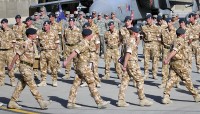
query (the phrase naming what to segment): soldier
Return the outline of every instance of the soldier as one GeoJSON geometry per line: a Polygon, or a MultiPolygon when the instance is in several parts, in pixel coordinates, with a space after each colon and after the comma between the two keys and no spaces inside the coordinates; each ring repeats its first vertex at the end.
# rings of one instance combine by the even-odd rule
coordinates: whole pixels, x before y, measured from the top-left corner
{"type": "Polygon", "coordinates": [[[98,27],[100,42],[100,57],[104,58],[105,48],[105,44],[104,35],[107,30],[106,29],[106,25],[105,20],[106,19],[102,18],[102,14],[100,13],[98,13],[98,16],[97,23],[96,23],[98,27]]]}
{"type": "Polygon", "coordinates": [[[40,9],[40,15],[41,13],[40,19],[44,21],[42,22],[49,21],[49,17],[47,15],[46,9],[43,5],[40,9]]]}
{"type": "Polygon", "coordinates": [[[159,50],[159,35],[160,35],[158,26],[154,25],[152,21],[152,16],[153,15],[149,14],[146,16],[147,24],[143,26],[142,25],[142,30],[144,34],[145,35],[143,41],[144,39],[144,52],[143,50],[144,56],[144,78],[147,79],[149,74],[149,69],[148,71],[150,56],[152,57],[152,74],[154,79],[157,79],[158,66],[159,50]]]}
{"type": "Polygon", "coordinates": [[[106,30],[110,30],[109,29],[108,23],[112,20],[110,19],[108,14],[104,14],[104,17],[106,25],[106,30]]]}
{"type": "Polygon", "coordinates": [[[35,59],[34,56],[35,50],[37,50],[34,45],[35,45],[34,41],[33,40],[37,37],[36,32],[37,32],[36,30],[32,28],[28,28],[26,31],[26,34],[28,38],[27,40],[19,44],[19,48],[17,49],[16,54],[13,59],[8,68],[10,70],[12,70],[13,66],[18,58],[20,61],[20,69],[21,76],[14,91],[12,96],[8,105],[8,108],[15,109],[19,109],[21,108],[16,101],[18,100],[21,93],[26,86],[27,85],[28,85],[32,94],[35,98],[39,104],[41,108],[41,109],[45,109],[51,102],[52,101],[45,101],[42,96],[37,89],[35,82],[33,79],[32,75],[33,65],[35,59]]]}
{"type": "MultiPolygon", "coordinates": [[[[20,42],[24,40],[23,37],[23,30],[24,30],[26,25],[23,23],[22,24],[21,17],[20,15],[17,15],[15,16],[16,24],[14,24],[12,28],[15,33],[17,43],[18,42],[20,42]]],[[[15,68],[15,72],[19,71],[19,60],[17,60],[16,63],[15,68]]]]}
{"type": "Polygon", "coordinates": [[[87,22],[87,18],[86,20],[83,16],[84,13],[82,12],[83,11],[79,12],[79,17],[77,21],[78,25],[77,27],[82,31],[82,29],[83,25],[87,22]]]}
{"type": "Polygon", "coordinates": [[[191,93],[194,98],[195,101],[198,102],[200,101],[200,96],[198,95],[198,91],[196,90],[195,89],[191,80],[190,75],[188,71],[188,69],[186,65],[185,64],[186,56],[187,52],[186,51],[186,46],[187,48],[185,41],[185,30],[181,28],[178,28],[176,32],[178,38],[174,40],[174,45],[173,49],[164,61],[163,63],[165,64],[169,64],[170,61],[170,79],[169,79],[165,88],[163,97],[162,102],[164,104],[169,104],[173,102],[170,99],[170,91],[174,84],[178,79],[179,76],[184,83],[185,83],[186,87],[191,93]]]}
{"type": "Polygon", "coordinates": [[[121,28],[121,22],[116,16],[115,12],[111,12],[111,19],[114,23],[115,28],[118,30],[121,28]]]}
{"type": "MultiPolygon", "coordinates": [[[[99,37],[98,38],[97,34],[93,33],[93,37],[90,41],[89,43],[90,49],[89,47],[90,52],[89,50],[90,55],[90,59],[89,61],[91,65],[91,69],[94,75],[96,87],[100,88],[101,87],[100,83],[100,79],[98,73],[98,66],[99,54],[98,56],[99,52],[99,49],[100,45],[99,47],[100,42],[99,37]]],[[[90,23],[86,22],[88,23],[85,23],[83,27],[84,29],[88,29],[92,30],[90,23]]],[[[79,86],[83,87],[88,86],[86,82],[84,82],[84,83],[79,86]]]]}
{"type": "MultiPolygon", "coordinates": [[[[5,73],[5,65],[10,66],[8,65],[12,62],[12,58],[14,57],[14,48],[15,48],[14,46],[16,42],[16,37],[14,31],[10,28],[9,28],[8,24],[8,20],[4,18],[4,19],[1,20],[2,29],[0,29],[0,86],[3,86],[4,85],[5,73]]],[[[13,69],[8,72],[8,76],[10,77],[10,83],[13,88],[16,84],[15,83],[15,78],[14,71],[13,69]]]]}
{"type": "Polygon", "coordinates": [[[44,23],[43,20],[40,19],[40,13],[36,12],[34,14],[34,20],[33,25],[40,30],[42,30],[43,24],[44,23]]]}
{"type": "MultiPolygon", "coordinates": [[[[39,57],[40,59],[39,55],[39,51],[37,50],[36,49],[35,59],[33,67],[35,80],[38,80],[39,75],[38,77],[39,62],[39,57]]],[[[25,29],[23,31],[24,35],[25,35],[25,31],[29,28],[33,28],[37,30],[38,29],[34,26],[33,25],[32,18],[31,17],[27,17],[25,21],[26,25],[25,29]]],[[[38,43],[38,39],[36,39],[34,40],[36,44],[38,43]]],[[[24,37],[24,40],[28,39],[27,38],[27,36],[22,36],[24,37]]],[[[39,30],[38,33],[36,34],[39,34],[39,30]]]]}
{"type": "Polygon", "coordinates": [[[194,53],[196,62],[197,72],[200,73],[200,49],[199,42],[200,44],[199,40],[200,26],[197,22],[196,23],[194,18],[195,14],[191,13],[190,13],[188,17],[189,19],[190,24],[188,24],[188,27],[190,30],[189,42],[193,53],[194,53]]]}
{"type": "Polygon", "coordinates": [[[172,14],[172,21],[173,25],[175,28],[176,29],[180,28],[179,27],[179,18],[178,14],[172,14]]]}
{"type": "Polygon", "coordinates": [[[74,11],[74,18],[76,22],[78,19],[78,11],[74,11]]]}
{"type": "Polygon", "coordinates": [[[121,81],[121,85],[119,90],[118,99],[117,105],[120,107],[124,107],[129,106],[129,104],[125,102],[125,90],[127,89],[130,78],[131,76],[136,82],[136,83],[138,94],[140,101],[140,106],[150,106],[154,103],[150,101],[145,97],[144,90],[144,80],[142,76],[138,62],[137,47],[136,40],[138,35],[139,29],[135,27],[131,27],[131,35],[128,42],[127,43],[126,49],[124,49],[125,54],[126,53],[124,57],[124,60],[122,68],[123,72],[123,76],[121,81]]]}
{"type": "Polygon", "coordinates": [[[52,71],[51,76],[52,74],[52,83],[53,87],[57,87],[57,68],[58,60],[57,62],[58,54],[57,49],[59,45],[59,39],[58,32],[52,29],[50,29],[50,23],[49,21],[45,21],[43,25],[44,31],[40,33],[39,39],[39,43],[41,48],[40,67],[41,71],[41,79],[42,77],[40,84],[37,85],[40,86],[46,86],[46,85],[47,67],[49,63],[50,70],[52,71]]]}
{"type": "MultiPolygon", "coordinates": [[[[64,37],[66,46],[65,48],[66,48],[65,57],[69,56],[74,49],[76,48],[77,44],[81,41],[82,37],[80,29],[75,26],[75,19],[72,17],[70,17],[69,20],[69,27],[65,29],[64,37]]],[[[70,62],[66,67],[65,72],[65,76],[61,77],[64,79],[69,79],[70,77],[70,76],[71,64],[73,62],[70,62]]],[[[75,62],[75,58],[73,61],[75,62]]],[[[75,63],[74,66],[75,68],[75,63]]]]}
{"type": "MultiPolygon", "coordinates": [[[[163,60],[165,59],[170,52],[170,50],[172,46],[173,42],[176,37],[176,31],[173,25],[172,26],[172,22],[171,19],[167,19],[166,21],[168,25],[166,28],[162,28],[161,31],[161,36],[162,52],[163,60]]],[[[166,85],[168,79],[169,73],[169,65],[165,64],[162,64],[162,84],[157,87],[162,88],[164,88],[166,85]]]]}
{"type": "Polygon", "coordinates": [[[106,47],[105,60],[105,76],[101,78],[104,79],[109,79],[110,77],[110,63],[112,59],[114,60],[115,68],[119,79],[121,79],[122,73],[120,66],[120,63],[118,62],[119,56],[120,58],[119,51],[120,40],[119,37],[119,32],[116,28],[115,30],[114,22],[112,21],[108,23],[109,29],[111,30],[107,31],[106,32],[104,36],[105,38],[105,42],[107,49],[106,47]]]}
{"type": "Polygon", "coordinates": [[[97,23],[97,12],[96,11],[92,11],[92,15],[93,21],[96,25],[97,23]]]}
{"type": "Polygon", "coordinates": [[[200,23],[200,17],[199,16],[200,12],[198,10],[195,14],[195,20],[199,25],[200,23]]]}
{"type": "Polygon", "coordinates": [[[89,55],[89,41],[93,38],[92,33],[93,32],[89,29],[84,29],[82,32],[82,34],[84,38],[78,45],[74,50],[68,57],[64,62],[64,66],[66,66],[76,55],[77,57],[77,67],[75,70],[77,75],[74,80],[73,83],[72,87],[71,87],[69,95],[68,100],[67,108],[72,109],[70,108],[75,108],[80,107],[79,105],[75,104],[76,102],[76,96],[77,90],[81,82],[81,80],[85,80],[88,85],[91,95],[94,99],[96,103],[98,108],[103,109],[101,108],[106,108],[110,101],[103,101],[103,100],[100,95],[98,91],[95,86],[95,80],[93,76],[93,74],[91,70],[88,66],[88,62],[90,58],[89,55]]]}

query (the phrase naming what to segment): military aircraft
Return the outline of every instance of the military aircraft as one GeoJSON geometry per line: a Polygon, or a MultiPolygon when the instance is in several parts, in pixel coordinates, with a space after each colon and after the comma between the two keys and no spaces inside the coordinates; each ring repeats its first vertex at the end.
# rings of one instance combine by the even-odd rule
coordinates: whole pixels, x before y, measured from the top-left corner
{"type": "Polygon", "coordinates": [[[91,6],[88,7],[90,12],[94,11],[103,13],[104,14],[110,14],[111,12],[115,12],[117,16],[120,20],[122,20],[126,17],[124,16],[131,15],[135,21],[136,20],[144,19],[146,15],[146,13],[158,14],[159,13],[165,14],[170,16],[173,11],[170,9],[175,5],[183,5],[187,7],[192,7],[192,10],[190,11],[198,11],[199,9],[199,0],[191,0],[191,2],[186,2],[182,0],[60,0],[58,1],[49,2],[37,4],[33,4],[29,7],[39,7],[47,5],[67,4],[74,3],[79,3],[79,4],[76,8],[76,10],[80,10],[79,11],[86,7],[81,4],[83,1],[88,2],[93,2],[91,6]]]}
{"type": "Polygon", "coordinates": [[[199,0],[194,0],[190,2],[186,2],[182,0],[95,0],[91,7],[90,8],[90,12],[94,11],[103,13],[110,14],[111,12],[115,12],[117,16],[120,20],[123,20],[125,16],[130,15],[132,16],[134,20],[137,20],[144,19],[147,13],[159,14],[160,13],[165,14],[170,16],[173,11],[170,9],[175,5],[181,5],[188,6],[185,8],[193,6],[192,11],[198,11],[199,9],[199,0]]]}

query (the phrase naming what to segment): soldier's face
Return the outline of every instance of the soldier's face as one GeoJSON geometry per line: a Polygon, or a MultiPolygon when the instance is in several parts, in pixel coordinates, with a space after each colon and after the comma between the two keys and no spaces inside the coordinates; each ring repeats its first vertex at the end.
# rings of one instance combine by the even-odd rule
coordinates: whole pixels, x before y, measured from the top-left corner
{"type": "Polygon", "coordinates": [[[130,26],[132,21],[130,20],[128,20],[125,22],[126,26],[130,26]]]}
{"type": "Polygon", "coordinates": [[[185,22],[181,22],[180,25],[181,28],[185,27],[185,22]]]}
{"type": "Polygon", "coordinates": [[[50,29],[50,25],[48,24],[46,24],[43,26],[45,31],[51,30],[50,29]]]}
{"type": "Polygon", "coordinates": [[[167,23],[169,27],[172,26],[172,22],[169,22],[167,23]]]}
{"type": "Polygon", "coordinates": [[[194,22],[194,17],[193,16],[189,18],[190,23],[191,22],[194,22]]]}
{"type": "Polygon", "coordinates": [[[74,26],[74,21],[69,21],[69,25],[72,26],[74,26]]]}
{"type": "Polygon", "coordinates": [[[54,21],[55,19],[52,15],[50,18],[50,21],[54,21]]]}
{"type": "Polygon", "coordinates": [[[113,24],[109,26],[109,29],[112,30],[114,29],[114,25],[113,24]]]}
{"type": "Polygon", "coordinates": [[[16,22],[18,23],[21,22],[21,18],[16,18],[16,22]]]}
{"type": "Polygon", "coordinates": [[[91,23],[92,23],[92,19],[88,19],[88,22],[91,23]]]}
{"type": "Polygon", "coordinates": [[[30,20],[26,22],[26,25],[29,26],[32,24],[32,21],[30,20]]]}
{"type": "Polygon", "coordinates": [[[2,28],[6,28],[8,25],[8,23],[3,22],[2,24],[1,22],[2,28]]]}
{"type": "Polygon", "coordinates": [[[152,18],[148,18],[147,21],[148,24],[151,24],[152,22],[152,18]]]}

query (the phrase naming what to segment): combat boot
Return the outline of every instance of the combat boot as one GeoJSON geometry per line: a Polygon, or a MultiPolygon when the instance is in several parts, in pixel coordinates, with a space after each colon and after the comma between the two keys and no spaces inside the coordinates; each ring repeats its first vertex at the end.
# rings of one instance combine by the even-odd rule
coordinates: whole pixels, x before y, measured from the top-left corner
{"type": "Polygon", "coordinates": [[[101,84],[99,83],[97,83],[96,86],[97,88],[101,88],[101,84]]]}
{"type": "Polygon", "coordinates": [[[74,103],[68,103],[67,106],[68,109],[81,108],[81,106],[74,103]]]}
{"type": "Polygon", "coordinates": [[[70,79],[70,78],[69,74],[64,74],[66,75],[61,78],[63,79],[70,79]]]}
{"type": "Polygon", "coordinates": [[[157,80],[157,75],[156,77],[154,74],[153,79],[157,80]]]}
{"type": "Polygon", "coordinates": [[[145,98],[146,99],[140,100],[140,106],[149,106],[153,105],[153,102],[145,98]]]}
{"type": "Polygon", "coordinates": [[[54,86],[52,87],[57,87],[58,86],[57,81],[58,80],[53,80],[52,85],[54,86]]]}
{"type": "Polygon", "coordinates": [[[46,81],[41,81],[37,86],[39,87],[46,86],[46,84],[47,86],[46,81]]]}
{"type": "Polygon", "coordinates": [[[144,80],[148,79],[149,77],[148,73],[145,73],[144,76],[144,80]]]}
{"type": "Polygon", "coordinates": [[[162,84],[157,87],[161,89],[164,88],[165,88],[165,84],[162,84]]]}
{"type": "Polygon", "coordinates": [[[178,83],[173,86],[176,88],[180,88],[180,84],[178,83]]]}
{"type": "Polygon", "coordinates": [[[85,82],[81,84],[80,87],[87,87],[89,85],[85,82]]]}
{"type": "Polygon", "coordinates": [[[52,101],[50,100],[47,101],[43,100],[38,100],[39,106],[40,104],[41,109],[43,109],[47,108],[47,106],[51,104],[52,101]]]}
{"type": "Polygon", "coordinates": [[[200,96],[198,95],[194,96],[195,103],[196,102],[200,102],[200,96]]]}
{"type": "Polygon", "coordinates": [[[107,75],[104,75],[102,78],[102,79],[107,80],[111,77],[107,75]]]}
{"type": "Polygon", "coordinates": [[[102,109],[107,108],[107,105],[110,104],[110,101],[102,101],[104,102],[100,103],[97,105],[98,109],[102,109]]]}
{"type": "Polygon", "coordinates": [[[165,95],[163,99],[162,98],[162,103],[165,104],[169,104],[173,103],[170,99],[169,95],[165,95]]]}
{"type": "Polygon", "coordinates": [[[15,101],[10,100],[10,101],[7,107],[11,109],[21,109],[21,105],[20,107],[15,101]]]}
{"type": "Polygon", "coordinates": [[[118,107],[128,107],[130,105],[123,100],[120,100],[116,103],[118,107]]]}

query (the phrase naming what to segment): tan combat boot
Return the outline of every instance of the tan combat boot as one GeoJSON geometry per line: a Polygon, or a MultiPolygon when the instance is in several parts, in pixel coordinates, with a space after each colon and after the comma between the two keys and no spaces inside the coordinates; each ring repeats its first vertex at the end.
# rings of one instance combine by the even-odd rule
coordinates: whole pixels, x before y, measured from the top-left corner
{"type": "Polygon", "coordinates": [[[149,78],[149,74],[148,76],[149,73],[145,73],[144,76],[144,80],[148,79],[149,78]]]}
{"type": "Polygon", "coordinates": [[[103,102],[97,105],[98,109],[102,109],[107,108],[107,105],[110,104],[110,101],[103,101],[103,102]]]}
{"type": "Polygon", "coordinates": [[[85,82],[81,84],[80,87],[88,87],[88,84],[85,82]]]}
{"type": "Polygon", "coordinates": [[[46,86],[46,84],[47,86],[46,81],[41,81],[37,86],[39,87],[46,86]]]}
{"type": "Polygon", "coordinates": [[[153,102],[145,98],[146,99],[140,100],[140,106],[149,106],[153,105],[153,102]]]}
{"type": "Polygon", "coordinates": [[[74,103],[68,103],[67,106],[68,109],[81,108],[81,106],[74,103]]]}
{"type": "Polygon", "coordinates": [[[63,79],[70,79],[70,78],[69,74],[64,74],[66,75],[61,78],[63,79]]]}
{"type": "Polygon", "coordinates": [[[108,75],[104,75],[102,78],[102,79],[107,80],[111,77],[108,75]]]}
{"type": "Polygon", "coordinates": [[[173,103],[170,99],[169,95],[165,95],[163,99],[162,98],[162,103],[165,104],[169,104],[173,103]]]}
{"type": "Polygon", "coordinates": [[[96,86],[97,88],[101,88],[101,84],[99,83],[97,83],[96,86]]]}
{"type": "Polygon", "coordinates": [[[52,101],[50,100],[47,101],[43,100],[38,100],[39,106],[40,104],[41,109],[43,109],[47,108],[47,106],[51,104],[52,101]]]}
{"type": "Polygon", "coordinates": [[[120,100],[116,103],[118,107],[128,107],[130,105],[123,100],[120,100]]]}
{"type": "Polygon", "coordinates": [[[53,80],[52,85],[54,86],[52,87],[57,87],[58,86],[57,81],[58,80],[53,80]]]}
{"type": "Polygon", "coordinates": [[[196,102],[200,102],[200,96],[198,95],[194,96],[195,103],[196,102]]]}
{"type": "Polygon", "coordinates": [[[15,101],[10,100],[10,101],[7,107],[11,109],[21,109],[21,105],[20,107],[15,101]]]}
{"type": "Polygon", "coordinates": [[[16,85],[15,81],[12,81],[10,82],[12,87],[15,87],[16,85]]]}

